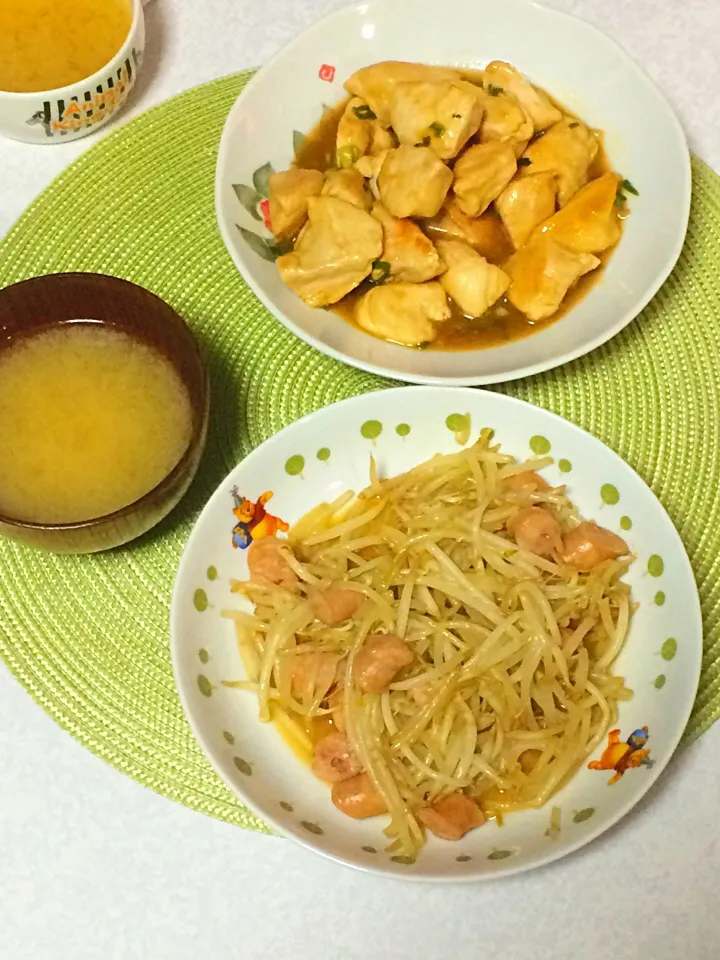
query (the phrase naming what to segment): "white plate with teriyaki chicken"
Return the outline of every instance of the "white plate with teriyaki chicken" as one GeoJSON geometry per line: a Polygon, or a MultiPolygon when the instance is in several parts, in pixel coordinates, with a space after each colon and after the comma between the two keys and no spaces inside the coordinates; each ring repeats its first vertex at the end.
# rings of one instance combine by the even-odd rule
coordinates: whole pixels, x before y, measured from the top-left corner
{"type": "Polygon", "coordinates": [[[343,9],[304,32],[251,80],[230,111],[221,139],[216,178],[216,211],[223,239],[242,276],[268,309],[292,332],[322,352],[360,368],[410,382],[467,385],[506,381],[546,370],[588,353],[623,329],[654,296],[679,257],[688,222],[691,182],[688,150],[681,127],[659,90],[615,42],[582,20],[525,1],[449,0],[440,8],[429,0],[374,1],[343,9]]]}

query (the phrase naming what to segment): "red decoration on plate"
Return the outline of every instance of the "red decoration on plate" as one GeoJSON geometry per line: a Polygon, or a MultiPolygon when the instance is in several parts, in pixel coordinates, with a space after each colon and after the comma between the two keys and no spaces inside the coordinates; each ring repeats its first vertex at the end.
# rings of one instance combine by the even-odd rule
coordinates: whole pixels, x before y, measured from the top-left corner
{"type": "Polygon", "coordinates": [[[269,199],[264,199],[260,202],[259,207],[263,217],[265,227],[269,230],[272,230],[270,216],[269,199]]]}
{"type": "Polygon", "coordinates": [[[333,82],[336,68],[333,65],[323,64],[319,71],[319,78],[327,82],[333,82]]]}

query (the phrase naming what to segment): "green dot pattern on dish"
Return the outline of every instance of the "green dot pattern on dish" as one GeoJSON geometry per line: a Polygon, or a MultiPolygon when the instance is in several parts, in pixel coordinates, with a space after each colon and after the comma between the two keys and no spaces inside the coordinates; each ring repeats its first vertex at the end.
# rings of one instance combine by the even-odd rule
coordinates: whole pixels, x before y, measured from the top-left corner
{"type": "Polygon", "coordinates": [[[303,820],[300,825],[306,830],[311,833],[315,835],[323,835],[324,833],[323,829],[316,823],[309,821],[303,820]]]}
{"type": "Polygon", "coordinates": [[[660,577],[664,571],[664,560],[658,555],[651,555],[649,559],[648,558],[647,569],[649,574],[654,577],[660,577]]]}
{"type": "Polygon", "coordinates": [[[216,566],[209,566],[207,570],[207,577],[209,581],[215,581],[218,576],[218,572],[216,566]]]}
{"type": "Polygon", "coordinates": [[[448,429],[453,432],[456,433],[462,432],[469,429],[470,425],[470,417],[466,414],[455,413],[448,415],[445,422],[448,429]]]}
{"type": "Polygon", "coordinates": [[[591,807],[587,807],[589,808],[584,808],[575,812],[572,818],[574,823],[580,823],[585,821],[589,819],[593,816],[595,812],[595,808],[591,807]]]}
{"type": "Polygon", "coordinates": [[[675,656],[677,652],[677,640],[672,637],[664,641],[661,648],[661,655],[664,660],[671,661],[675,656]]]}
{"type": "Polygon", "coordinates": [[[210,656],[207,650],[202,647],[198,652],[199,659],[204,665],[210,660],[210,656]]]}
{"type": "Polygon", "coordinates": [[[209,698],[212,694],[213,688],[211,683],[207,677],[201,674],[199,674],[197,678],[197,685],[202,695],[209,698]]]}
{"type": "Polygon", "coordinates": [[[226,729],[223,733],[223,737],[228,744],[233,745],[235,741],[234,735],[228,731],[226,729]]]}
{"type": "Polygon", "coordinates": [[[361,425],[361,435],[368,440],[376,440],[381,435],[383,428],[381,423],[376,420],[369,420],[361,425]]]}
{"type": "Polygon", "coordinates": [[[240,772],[246,776],[251,776],[253,771],[251,765],[244,759],[237,756],[232,758],[236,767],[240,772]]]}
{"type": "Polygon", "coordinates": [[[539,456],[543,456],[549,453],[551,449],[551,443],[547,438],[541,435],[535,435],[530,438],[529,445],[532,452],[539,456]]]}
{"type": "Polygon", "coordinates": [[[654,597],[654,601],[655,605],[659,606],[663,606],[665,602],[665,593],[662,591],[657,591],[654,597]]]}
{"type": "Polygon", "coordinates": [[[411,431],[410,425],[406,423],[401,423],[396,426],[396,432],[400,437],[404,437],[408,436],[411,431]]]}
{"type": "Polygon", "coordinates": [[[512,856],[512,851],[506,850],[500,849],[502,850],[493,850],[487,857],[488,860],[502,860],[508,858],[512,856]]]}
{"type": "Polygon", "coordinates": [[[393,862],[400,864],[407,865],[413,865],[415,862],[415,858],[403,855],[395,855],[390,858],[393,862]]]}
{"type": "Polygon", "coordinates": [[[292,813],[294,809],[293,805],[285,801],[279,801],[279,804],[282,809],[287,812],[292,813]]]}
{"type": "Polygon", "coordinates": [[[377,849],[369,845],[364,845],[360,848],[365,852],[371,854],[375,854],[377,853],[377,849]]]}
{"type": "Polygon", "coordinates": [[[193,603],[195,608],[198,612],[202,612],[206,611],[209,605],[208,597],[206,591],[201,588],[195,590],[193,597],[193,603]]]}
{"type": "Polygon", "coordinates": [[[327,462],[330,458],[331,453],[329,448],[323,447],[318,450],[316,455],[318,460],[322,462],[327,462]]]}
{"type": "Polygon", "coordinates": [[[600,493],[602,502],[608,505],[614,505],[618,503],[620,498],[620,495],[617,487],[609,483],[601,485],[600,493]]]}
{"type": "Polygon", "coordinates": [[[572,463],[567,459],[563,458],[558,461],[558,466],[559,470],[563,473],[567,473],[571,472],[572,468],[572,463]]]}
{"type": "Polygon", "coordinates": [[[660,674],[655,678],[654,683],[654,687],[659,690],[665,686],[666,681],[666,677],[664,674],[660,674]]]}
{"type": "Polygon", "coordinates": [[[628,516],[625,515],[620,518],[620,527],[625,531],[629,531],[632,527],[632,519],[628,516]]]}
{"type": "Polygon", "coordinates": [[[293,476],[301,475],[305,466],[305,461],[303,456],[299,455],[293,455],[285,462],[285,470],[288,475],[293,476]]]}

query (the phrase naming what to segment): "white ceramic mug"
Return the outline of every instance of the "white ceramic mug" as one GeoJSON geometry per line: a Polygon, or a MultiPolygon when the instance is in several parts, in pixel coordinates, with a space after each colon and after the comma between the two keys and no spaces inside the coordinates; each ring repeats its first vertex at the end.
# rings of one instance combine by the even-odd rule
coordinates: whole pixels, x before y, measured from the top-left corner
{"type": "Polygon", "coordinates": [[[88,135],[101,126],[121,107],[135,83],[142,61],[145,37],[145,30],[142,0],[132,0],[133,16],[131,27],[121,47],[106,65],[86,79],[51,91],[29,92],[12,92],[0,91],[0,133],[15,140],[41,144],[63,143],[88,135]]]}

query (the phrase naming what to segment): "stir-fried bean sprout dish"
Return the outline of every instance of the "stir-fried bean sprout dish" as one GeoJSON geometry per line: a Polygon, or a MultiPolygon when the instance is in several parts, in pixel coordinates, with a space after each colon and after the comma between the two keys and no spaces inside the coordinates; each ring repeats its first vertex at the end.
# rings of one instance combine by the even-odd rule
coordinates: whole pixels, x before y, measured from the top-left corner
{"type": "Polygon", "coordinates": [[[255,612],[223,611],[234,622],[246,676],[225,683],[257,695],[260,721],[273,721],[296,752],[331,789],[334,806],[351,817],[387,816],[388,850],[414,859],[429,833],[453,841],[493,817],[499,821],[513,811],[542,806],[566,783],[616,720],[618,702],[633,695],[611,668],[626,639],[632,612],[630,589],[622,578],[632,561],[625,540],[579,515],[562,486],[550,487],[538,472],[553,462],[546,456],[520,463],[493,444],[492,430],[484,429],[474,446],[431,459],[398,476],[381,480],[372,461],[368,488],[316,506],[290,529],[286,540],[270,536],[253,543],[248,552],[249,581],[232,581],[232,591],[252,602],[255,612]]]}

